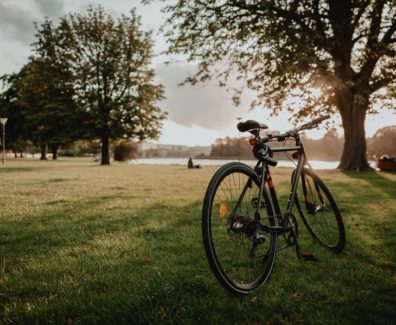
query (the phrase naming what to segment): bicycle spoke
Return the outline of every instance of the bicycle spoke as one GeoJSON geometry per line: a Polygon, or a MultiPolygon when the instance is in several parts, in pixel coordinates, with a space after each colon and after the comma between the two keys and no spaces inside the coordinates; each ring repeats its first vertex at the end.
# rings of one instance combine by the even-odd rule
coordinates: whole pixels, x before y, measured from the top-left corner
{"type": "Polygon", "coordinates": [[[304,198],[304,204],[299,205],[300,213],[302,215],[303,219],[313,236],[326,246],[330,248],[338,248],[341,236],[338,220],[338,211],[334,210],[333,205],[329,200],[322,181],[315,175],[315,180],[310,174],[305,174],[302,178],[302,183],[306,182],[300,185],[297,192],[297,200],[302,197],[307,198],[307,202],[304,198]],[[305,197],[303,192],[304,184],[306,189],[305,197]]]}
{"type": "MultiPolygon", "coordinates": [[[[239,173],[234,173],[224,178],[218,188],[214,197],[212,211],[212,218],[218,216],[219,206],[225,201],[227,205],[227,213],[223,218],[228,221],[223,225],[217,222],[211,222],[217,225],[212,227],[212,237],[213,245],[216,246],[216,254],[219,261],[229,277],[232,281],[246,285],[257,279],[263,271],[263,265],[259,259],[250,256],[253,246],[253,239],[242,229],[238,234],[238,230],[227,230],[227,227],[232,229],[233,224],[230,227],[230,218],[235,217],[235,221],[236,225],[238,222],[246,228],[248,223],[254,222],[254,216],[255,210],[252,204],[252,199],[259,197],[259,189],[257,185],[252,184],[251,188],[247,187],[249,180],[249,176],[239,173]],[[229,214],[234,211],[235,216],[229,214]],[[235,206],[239,201],[239,207],[235,206]],[[230,241],[234,244],[230,247],[230,241]]],[[[269,249],[270,241],[268,237],[264,244],[259,246],[255,255],[264,255],[269,249]]],[[[269,237],[270,233],[265,236],[269,237]]]]}

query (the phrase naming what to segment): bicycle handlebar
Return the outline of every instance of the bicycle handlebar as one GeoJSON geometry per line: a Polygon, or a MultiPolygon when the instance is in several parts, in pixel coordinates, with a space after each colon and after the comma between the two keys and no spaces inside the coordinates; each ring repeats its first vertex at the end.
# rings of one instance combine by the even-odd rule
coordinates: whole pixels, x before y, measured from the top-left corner
{"type": "Polygon", "coordinates": [[[296,128],[288,131],[282,134],[276,135],[270,135],[263,138],[263,142],[266,142],[272,139],[277,139],[278,142],[283,141],[287,138],[291,137],[295,137],[298,132],[305,129],[310,129],[314,128],[318,124],[323,121],[330,118],[330,115],[324,115],[326,116],[319,117],[296,128]]]}
{"type": "Polygon", "coordinates": [[[326,116],[319,117],[307,123],[306,123],[295,129],[293,131],[297,132],[302,130],[305,129],[310,129],[314,127],[321,122],[325,120],[330,118],[330,115],[324,115],[326,116]]]}

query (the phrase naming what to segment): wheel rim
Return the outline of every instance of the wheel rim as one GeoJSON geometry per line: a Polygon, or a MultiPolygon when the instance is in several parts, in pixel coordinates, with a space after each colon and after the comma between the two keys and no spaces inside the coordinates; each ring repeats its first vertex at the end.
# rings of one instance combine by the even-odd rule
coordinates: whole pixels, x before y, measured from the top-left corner
{"type": "Polygon", "coordinates": [[[339,240],[339,227],[333,205],[330,201],[320,182],[316,181],[309,175],[304,174],[307,195],[305,197],[302,186],[300,183],[297,195],[299,200],[299,205],[305,220],[312,233],[320,242],[326,246],[333,248],[337,247],[339,240]]]}
{"type": "MultiPolygon", "coordinates": [[[[221,179],[214,191],[213,195],[213,199],[210,210],[210,239],[213,252],[217,266],[225,280],[234,286],[243,290],[248,290],[254,288],[262,282],[262,278],[266,275],[266,271],[269,265],[273,263],[273,256],[270,255],[272,251],[270,234],[266,231],[260,230],[260,224],[255,222],[255,207],[258,204],[259,188],[254,181],[249,181],[249,176],[241,172],[233,172],[221,179]],[[245,186],[248,182],[250,186],[245,186]],[[243,194],[242,199],[239,197],[243,194]]],[[[266,205],[262,200],[260,205],[261,225],[268,225],[266,205]]]]}

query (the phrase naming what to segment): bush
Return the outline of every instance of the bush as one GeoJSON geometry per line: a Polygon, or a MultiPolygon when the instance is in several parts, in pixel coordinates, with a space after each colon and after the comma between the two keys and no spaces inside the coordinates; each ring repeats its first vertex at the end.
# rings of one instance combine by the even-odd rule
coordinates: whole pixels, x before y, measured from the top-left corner
{"type": "Polygon", "coordinates": [[[137,157],[137,144],[132,142],[122,142],[114,147],[114,160],[119,161],[124,161],[132,159],[137,157]]]}

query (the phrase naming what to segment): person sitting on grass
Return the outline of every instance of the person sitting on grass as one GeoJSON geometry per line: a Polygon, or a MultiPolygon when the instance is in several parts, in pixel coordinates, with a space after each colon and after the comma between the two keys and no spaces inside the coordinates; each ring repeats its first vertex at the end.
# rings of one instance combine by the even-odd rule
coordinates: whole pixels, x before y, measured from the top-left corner
{"type": "Polygon", "coordinates": [[[199,165],[194,165],[191,156],[188,161],[188,166],[189,170],[191,168],[200,168],[202,167],[198,164],[199,165]]]}

